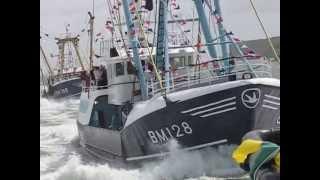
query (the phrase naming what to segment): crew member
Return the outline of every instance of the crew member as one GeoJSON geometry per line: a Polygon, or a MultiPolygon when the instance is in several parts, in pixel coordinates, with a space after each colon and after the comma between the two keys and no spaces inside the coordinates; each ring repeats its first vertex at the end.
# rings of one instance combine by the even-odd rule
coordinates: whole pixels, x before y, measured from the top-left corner
{"type": "Polygon", "coordinates": [[[267,131],[261,130],[256,130],[258,131],[253,131],[245,135],[243,142],[237,148],[233,153],[232,157],[240,166],[240,167],[246,171],[249,171],[251,179],[256,180],[280,180],[280,145],[279,147],[280,139],[280,131],[268,130],[267,131]]]}

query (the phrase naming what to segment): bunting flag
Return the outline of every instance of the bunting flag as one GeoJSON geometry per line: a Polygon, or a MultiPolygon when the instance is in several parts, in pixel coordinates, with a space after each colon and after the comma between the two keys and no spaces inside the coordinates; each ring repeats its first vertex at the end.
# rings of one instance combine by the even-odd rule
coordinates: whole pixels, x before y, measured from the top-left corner
{"type": "Polygon", "coordinates": [[[131,28],[133,29],[130,31],[130,36],[134,36],[136,33],[136,32],[135,28],[131,28]]]}
{"type": "Polygon", "coordinates": [[[131,13],[134,13],[136,10],[136,3],[134,1],[129,4],[129,9],[131,13]]]}
{"type": "Polygon", "coordinates": [[[200,48],[204,45],[203,44],[202,45],[199,41],[195,46],[195,47],[200,48]]]}
{"type": "Polygon", "coordinates": [[[151,21],[145,21],[144,24],[148,26],[151,24],[151,21]]]}
{"type": "Polygon", "coordinates": [[[171,5],[175,7],[176,7],[176,0],[171,0],[171,5]]]}
{"type": "Polygon", "coordinates": [[[95,54],[96,59],[97,58],[101,58],[102,56],[95,54]]]}
{"type": "Polygon", "coordinates": [[[208,65],[208,62],[201,64],[201,67],[206,67],[207,69],[208,65]]]}
{"type": "Polygon", "coordinates": [[[262,57],[261,55],[254,53],[245,53],[245,57],[246,55],[248,59],[254,59],[262,57]]]}
{"type": "Polygon", "coordinates": [[[119,7],[118,7],[114,5],[113,8],[113,9],[118,10],[119,10],[119,7]]]}
{"type": "Polygon", "coordinates": [[[219,69],[219,64],[217,62],[213,62],[213,68],[215,69],[219,69]]]}
{"type": "Polygon", "coordinates": [[[186,23],[187,22],[183,19],[180,23],[180,25],[185,25],[186,23]]]}
{"type": "Polygon", "coordinates": [[[110,31],[111,33],[113,31],[113,27],[112,24],[107,24],[106,27],[106,29],[110,31]]]}
{"type": "Polygon", "coordinates": [[[255,53],[252,49],[248,49],[245,51],[249,54],[255,54],[255,53]]]}
{"type": "Polygon", "coordinates": [[[106,29],[110,31],[111,33],[113,30],[113,26],[111,21],[109,20],[107,20],[106,23],[106,29]]]}
{"type": "Polygon", "coordinates": [[[233,40],[236,42],[240,42],[241,40],[239,38],[233,37],[233,40]]]}
{"type": "Polygon", "coordinates": [[[223,22],[223,20],[221,16],[215,16],[216,18],[217,23],[219,23],[223,22]]]}
{"type": "Polygon", "coordinates": [[[254,50],[253,50],[249,48],[245,45],[242,45],[241,48],[244,49],[243,52],[244,55],[247,56],[255,58],[258,58],[262,56],[260,55],[255,53],[254,50]]]}

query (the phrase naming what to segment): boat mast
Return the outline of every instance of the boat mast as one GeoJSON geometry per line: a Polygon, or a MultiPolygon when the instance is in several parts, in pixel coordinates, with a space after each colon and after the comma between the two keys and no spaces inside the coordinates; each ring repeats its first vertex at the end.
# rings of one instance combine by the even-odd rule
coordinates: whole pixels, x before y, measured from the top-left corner
{"type": "Polygon", "coordinates": [[[59,49],[60,59],[60,70],[61,68],[60,74],[62,74],[63,73],[64,65],[65,56],[64,53],[65,46],[66,44],[71,42],[74,47],[76,53],[78,58],[77,58],[79,62],[82,69],[83,70],[85,69],[82,61],[80,55],[78,48],[79,44],[79,36],[73,37],[71,37],[67,36],[67,37],[62,39],[58,38],[55,38],[56,41],[57,39],[57,44],[59,49]]]}
{"type": "MultiPolygon", "coordinates": [[[[222,58],[227,60],[224,60],[224,65],[226,69],[226,73],[229,74],[230,72],[229,63],[229,59],[228,61],[229,54],[226,42],[226,33],[222,23],[222,19],[218,21],[217,20],[218,30],[218,36],[220,40],[221,47],[222,53],[222,58]]],[[[222,17],[220,5],[220,1],[218,0],[213,0],[214,5],[215,9],[215,10],[211,12],[214,12],[216,16],[221,18],[222,17]]]]}
{"type": "Polygon", "coordinates": [[[95,17],[90,13],[92,12],[88,12],[88,14],[90,18],[89,22],[90,26],[90,31],[89,29],[90,35],[90,47],[89,62],[90,60],[89,70],[92,70],[93,64],[93,34],[94,28],[93,30],[94,26],[94,19],[95,17]]]}
{"type": "MultiPolygon", "coordinates": [[[[129,9],[129,5],[128,0],[123,0],[123,8],[126,20],[126,23],[128,31],[129,40],[132,48],[133,54],[134,65],[137,70],[140,86],[142,98],[144,100],[148,99],[147,98],[147,87],[145,79],[145,77],[142,66],[141,61],[139,57],[138,48],[138,42],[137,38],[135,34],[135,29],[129,9]]],[[[131,3],[135,2],[133,1],[135,0],[131,0],[131,3]]]]}
{"type": "Polygon", "coordinates": [[[213,39],[211,35],[208,23],[207,18],[205,14],[205,11],[202,2],[204,1],[202,0],[193,0],[195,4],[197,11],[200,22],[205,39],[207,46],[208,52],[209,50],[209,54],[212,58],[216,58],[217,56],[216,50],[213,44],[213,39]]]}
{"type": "Polygon", "coordinates": [[[80,55],[79,48],[79,40],[78,36],[79,38],[79,34],[76,38],[74,38],[72,42],[76,53],[80,64],[82,69],[83,72],[85,69],[80,55]]]}
{"type": "Polygon", "coordinates": [[[53,73],[53,72],[47,58],[43,49],[40,43],[40,50],[43,56],[43,60],[44,59],[49,71],[49,72],[50,77],[53,73]]]}
{"type": "Polygon", "coordinates": [[[164,69],[165,73],[165,80],[167,92],[169,90],[170,86],[170,74],[169,70],[170,66],[168,54],[168,43],[167,36],[168,38],[166,23],[167,25],[167,20],[166,13],[165,9],[166,9],[168,4],[168,0],[161,0],[159,5],[158,18],[157,42],[156,59],[157,68],[163,71],[164,69]]]}

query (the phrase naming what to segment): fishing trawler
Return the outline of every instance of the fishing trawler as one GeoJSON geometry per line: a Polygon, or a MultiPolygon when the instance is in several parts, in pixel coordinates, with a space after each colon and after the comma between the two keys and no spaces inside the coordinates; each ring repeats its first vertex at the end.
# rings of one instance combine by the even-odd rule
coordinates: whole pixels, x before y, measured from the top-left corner
{"type": "MultiPolygon", "coordinates": [[[[164,157],[170,153],[168,143],[172,138],[180,145],[182,150],[193,150],[225,144],[239,144],[244,134],[255,129],[268,129],[280,126],[280,80],[272,78],[270,65],[260,58],[250,61],[241,48],[239,42],[235,41],[231,32],[226,31],[222,24],[220,7],[218,0],[211,5],[204,1],[209,9],[204,9],[202,0],[193,0],[194,4],[198,13],[199,21],[206,42],[203,46],[207,48],[210,59],[200,62],[199,39],[197,40],[198,44],[187,47],[185,45],[170,47],[168,41],[167,21],[168,1],[160,1],[155,5],[158,11],[158,25],[156,46],[142,47],[137,34],[135,34],[135,27],[142,27],[141,23],[137,25],[131,15],[139,12],[134,6],[142,7],[134,1],[124,0],[122,2],[114,5],[119,9],[121,5],[124,10],[128,32],[129,46],[110,48],[113,55],[103,57],[100,62],[106,68],[107,84],[103,86],[93,86],[83,87],[80,99],[79,114],[77,123],[80,140],[80,144],[93,154],[107,160],[118,160],[128,163],[164,157]],[[214,40],[210,31],[206,14],[206,10],[217,20],[216,26],[220,29],[214,40]],[[237,56],[230,54],[230,48],[234,48],[239,52],[237,56]]],[[[153,6],[149,5],[147,10],[151,12],[153,6]]],[[[146,1],[147,4],[154,1],[146,1]]]]}
{"type": "Polygon", "coordinates": [[[57,44],[59,49],[59,67],[55,70],[49,65],[48,59],[43,49],[40,44],[40,50],[42,54],[45,64],[48,70],[48,75],[47,82],[42,83],[47,86],[45,91],[43,93],[43,97],[51,98],[56,99],[66,98],[79,97],[82,90],[81,85],[81,81],[80,76],[82,72],[85,72],[84,66],[81,59],[78,48],[79,44],[79,36],[73,36],[67,32],[65,38],[54,38],[57,40],[57,44]],[[71,45],[74,47],[80,67],[76,65],[75,60],[72,56],[71,51],[71,45]],[[66,67],[65,56],[65,47],[68,46],[68,61],[69,65],[70,66],[66,67]]]}

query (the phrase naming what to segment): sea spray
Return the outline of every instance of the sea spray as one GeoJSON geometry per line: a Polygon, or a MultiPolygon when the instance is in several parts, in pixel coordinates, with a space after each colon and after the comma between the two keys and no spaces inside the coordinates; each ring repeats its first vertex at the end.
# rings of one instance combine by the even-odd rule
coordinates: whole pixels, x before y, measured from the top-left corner
{"type": "Polygon", "coordinates": [[[49,173],[41,177],[42,180],[116,180],[120,179],[137,180],[177,180],[191,178],[196,179],[215,176],[231,176],[238,175],[242,171],[237,168],[231,159],[231,152],[234,148],[234,146],[221,146],[218,148],[208,148],[201,150],[189,152],[190,151],[181,151],[181,148],[176,141],[169,141],[168,146],[171,153],[162,160],[153,162],[145,163],[140,169],[123,169],[115,168],[107,164],[83,163],[79,155],[73,155],[66,164],[53,173],[49,173]]]}
{"type": "Polygon", "coordinates": [[[79,100],[70,100],[58,102],[58,101],[49,100],[44,98],[40,98],[40,175],[50,172],[54,171],[66,163],[69,155],[75,153],[69,149],[71,149],[70,141],[76,137],[77,137],[77,132],[75,122],[78,107],[79,103],[79,100]]]}
{"type": "Polygon", "coordinates": [[[144,166],[142,171],[145,172],[145,179],[171,179],[173,180],[178,179],[182,179],[194,177],[208,176],[222,176],[226,177],[233,176],[238,176],[244,172],[239,168],[236,165],[231,158],[231,154],[235,146],[233,145],[223,145],[216,148],[206,148],[201,150],[193,151],[185,151],[181,150],[181,146],[175,140],[171,140],[168,144],[168,149],[169,147],[171,153],[164,160],[160,162],[150,163],[144,166]]]}

